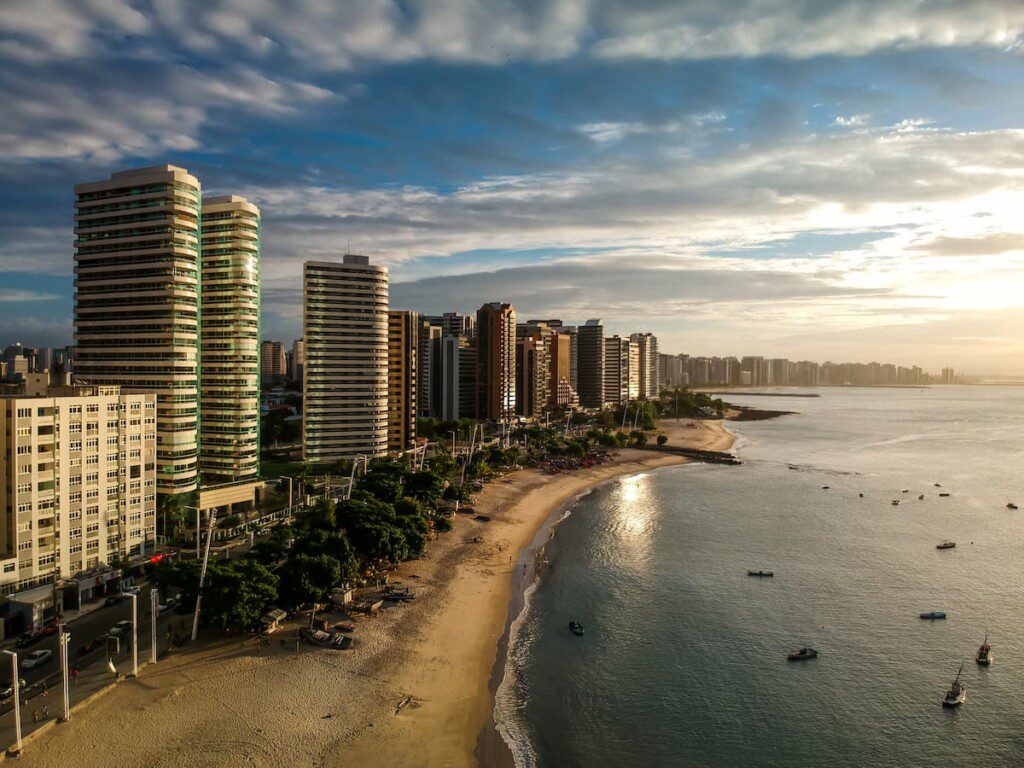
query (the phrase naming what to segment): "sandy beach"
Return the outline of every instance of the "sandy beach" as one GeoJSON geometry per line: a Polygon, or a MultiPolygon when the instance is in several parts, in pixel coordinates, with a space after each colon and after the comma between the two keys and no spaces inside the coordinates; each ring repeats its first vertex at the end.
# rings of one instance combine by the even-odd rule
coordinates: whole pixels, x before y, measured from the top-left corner
{"type": "MultiPolygon", "coordinates": [[[[426,557],[401,565],[392,580],[415,587],[418,599],[358,622],[354,650],[334,653],[302,644],[297,655],[291,632],[273,637],[270,645],[257,646],[252,639],[224,638],[178,652],[80,709],[70,720],[27,744],[21,762],[27,766],[287,766],[470,766],[501,761],[499,756],[477,751],[479,738],[489,724],[493,697],[489,683],[508,616],[519,554],[556,510],[587,489],[618,476],[683,462],[679,457],[638,450],[622,450],[615,461],[593,469],[555,476],[524,469],[488,485],[476,502],[477,511],[492,517],[488,523],[457,516],[454,529],[431,542],[426,557]]],[[[659,426],[673,445],[727,451],[734,441],[721,422],[682,420],[665,420],[659,426]]]]}

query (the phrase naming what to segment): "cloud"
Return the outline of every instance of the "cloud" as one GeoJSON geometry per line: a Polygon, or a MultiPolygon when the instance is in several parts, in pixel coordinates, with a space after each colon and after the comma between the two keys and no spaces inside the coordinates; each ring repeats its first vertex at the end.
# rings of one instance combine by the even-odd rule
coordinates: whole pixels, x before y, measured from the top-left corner
{"type": "Polygon", "coordinates": [[[1002,255],[1011,252],[1024,251],[1024,233],[1012,232],[998,232],[976,237],[958,237],[946,236],[938,237],[916,246],[911,250],[933,256],[962,256],[966,257],[1002,255]]]}
{"type": "Polygon", "coordinates": [[[872,115],[865,113],[861,113],[848,116],[837,116],[834,121],[834,125],[842,127],[860,127],[866,125],[869,121],[872,115]]]}
{"type": "Polygon", "coordinates": [[[1004,0],[819,0],[812,4],[791,0],[719,0],[710,13],[708,4],[697,0],[661,0],[639,4],[626,0],[603,3],[598,12],[603,34],[593,48],[594,55],[611,59],[697,59],[771,56],[806,58],[826,55],[861,56],[878,50],[974,46],[1004,49],[1016,46],[1024,32],[1024,5],[1004,0]]]}
{"type": "Polygon", "coordinates": [[[30,290],[18,289],[0,288],[0,302],[25,302],[44,301],[59,298],[56,294],[48,294],[30,290]]]}

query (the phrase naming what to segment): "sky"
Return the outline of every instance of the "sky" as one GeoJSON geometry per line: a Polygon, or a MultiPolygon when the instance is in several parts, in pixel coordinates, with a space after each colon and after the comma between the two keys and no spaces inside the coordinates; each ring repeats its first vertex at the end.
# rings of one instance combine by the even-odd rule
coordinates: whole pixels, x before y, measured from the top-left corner
{"type": "Polygon", "coordinates": [[[169,163],[189,168],[209,194],[243,194],[262,208],[263,336],[288,341],[301,333],[301,263],[358,251],[391,268],[391,306],[428,312],[473,311],[486,301],[512,301],[521,317],[602,318],[609,333],[656,332],[662,351],[912,364],[980,373],[1024,374],[1024,4],[1017,0],[561,0],[3,0],[0,35],[0,340],[48,347],[72,342],[73,186],[127,168],[169,163]]]}

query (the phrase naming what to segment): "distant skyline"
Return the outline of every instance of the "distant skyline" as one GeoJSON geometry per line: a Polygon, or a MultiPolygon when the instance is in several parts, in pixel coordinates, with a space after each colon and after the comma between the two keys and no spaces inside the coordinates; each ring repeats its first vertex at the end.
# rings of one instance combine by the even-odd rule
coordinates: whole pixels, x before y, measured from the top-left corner
{"type": "Polygon", "coordinates": [[[12,0],[0,15],[0,296],[0,339],[59,347],[71,343],[73,186],[130,167],[167,163],[188,167],[209,194],[243,194],[263,209],[263,336],[289,341],[301,334],[301,262],[358,252],[392,268],[392,308],[473,312],[485,301],[511,301],[521,317],[603,318],[608,332],[654,331],[664,352],[914,364],[977,373],[1024,374],[1024,4],[1003,0],[726,0],[721,2],[596,0],[557,2],[378,0],[362,3],[304,0],[295,3],[12,0]]]}

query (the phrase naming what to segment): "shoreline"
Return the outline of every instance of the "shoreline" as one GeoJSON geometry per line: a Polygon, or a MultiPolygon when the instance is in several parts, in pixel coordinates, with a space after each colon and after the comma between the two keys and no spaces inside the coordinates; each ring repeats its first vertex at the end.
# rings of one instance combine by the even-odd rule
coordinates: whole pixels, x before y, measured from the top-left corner
{"type": "MultiPolygon", "coordinates": [[[[491,678],[504,673],[502,641],[522,583],[529,584],[530,568],[523,572],[533,540],[543,541],[559,513],[587,491],[622,476],[687,462],[681,457],[643,450],[622,449],[614,462],[560,476],[524,469],[487,485],[475,503],[478,511],[487,512],[490,522],[458,515],[453,530],[430,541],[426,557],[399,565],[390,580],[416,589],[415,602],[387,608],[374,618],[358,618],[353,650],[333,653],[302,646],[296,655],[289,631],[275,635],[260,649],[251,638],[213,636],[176,653],[83,707],[70,721],[27,743],[21,761],[31,766],[139,766],[277,766],[301,764],[324,766],[438,766],[511,765],[511,753],[492,724],[494,751],[477,751],[495,712],[491,678]],[[135,748],[140,741],[149,744],[144,755],[135,748]]],[[[672,444],[711,450],[729,449],[735,439],[720,420],[668,420],[657,425],[672,444]]]]}
{"type": "MultiPolygon", "coordinates": [[[[539,525],[531,542],[522,548],[516,563],[524,565],[514,577],[507,616],[488,684],[490,692],[490,714],[477,739],[476,760],[479,768],[517,768],[512,750],[495,717],[498,692],[509,672],[508,657],[512,640],[512,630],[524,615],[529,606],[529,591],[538,586],[540,577],[536,562],[556,533],[557,526],[571,514],[573,509],[582,499],[625,476],[635,474],[631,470],[615,473],[588,486],[584,491],[564,501],[551,511],[539,525]]],[[[661,420],[656,431],[667,435],[669,445],[692,447],[698,445],[705,450],[727,452],[736,444],[737,436],[726,428],[725,420],[661,420]],[[713,433],[708,445],[704,440],[713,433]],[[695,436],[693,430],[705,433],[695,436]]],[[[645,474],[664,469],[694,463],[691,459],[675,456],[676,461],[658,462],[640,462],[636,474],[645,474]]]]}

